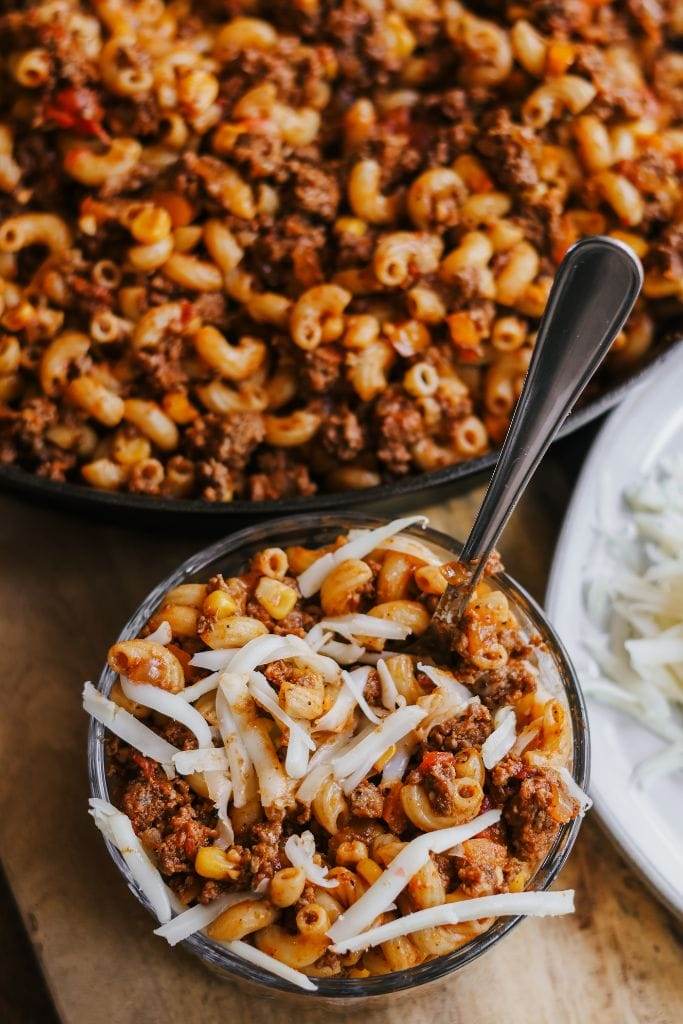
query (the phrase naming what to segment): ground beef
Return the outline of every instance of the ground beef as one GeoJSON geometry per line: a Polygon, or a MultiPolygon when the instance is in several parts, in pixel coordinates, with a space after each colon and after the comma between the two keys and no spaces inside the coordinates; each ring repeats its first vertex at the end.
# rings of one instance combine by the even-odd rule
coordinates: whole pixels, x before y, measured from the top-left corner
{"type": "Polygon", "coordinates": [[[154,850],[161,873],[167,875],[192,871],[197,853],[202,846],[209,845],[216,835],[216,830],[205,825],[196,819],[194,809],[186,803],[169,822],[169,833],[154,850]]]}
{"type": "Polygon", "coordinates": [[[365,779],[352,792],[349,798],[350,807],[353,815],[362,818],[382,818],[384,799],[378,787],[365,779]]]}
{"type": "Polygon", "coordinates": [[[402,476],[409,471],[412,460],[412,446],[424,436],[424,426],[421,414],[411,398],[407,396],[399,385],[389,386],[378,399],[374,411],[373,423],[375,432],[377,448],[377,456],[390,472],[402,476]]]}
{"type": "Polygon", "coordinates": [[[312,164],[298,163],[295,169],[295,175],[294,196],[298,207],[323,219],[329,221],[333,220],[336,215],[341,197],[339,185],[334,175],[312,164]]]}
{"type": "Polygon", "coordinates": [[[182,387],[187,383],[188,378],[186,370],[181,361],[184,354],[184,344],[180,338],[163,339],[154,350],[138,350],[135,354],[135,361],[145,381],[156,395],[162,396],[169,392],[182,387]]]}
{"type": "Polygon", "coordinates": [[[253,500],[272,500],[300,496],[306,497],[316,493],[318,487],[311,479],[309,469],[303,463],[293,461],[292,457],[282,450],[272,452],[262,452],[257,459],[258,472],[251,475],[248,481],[249,497],[253,500]]]}
{"type": "Polygon", "coordinates": [[[634,82],[628,68],[624,68],[621,63],[610,58],[607,53],[594,46],[581,46],[578,51],[574,69],[577,73],[586,75],[590,78],[598,93],[591,106],[591,112],[600,118],[605,119],[619,115],[634,118],[645,116],[648,110],[648,94],[634,82]]]}
{"type": "Polygon", "coordinates": [[[528,5],[530,18],[541,31],[553,34],[568,36],[583,29],[589,22],[591,17],[592,5],[583,0],[532,0],[528,5]]]}
{"type": "Polygon", "coordinates": [[[195,419],[188,428],[185,435],[190,452],[197,456],[213,459],[232,469],[244,469],[252,453],[265,436],[265,430],[262,416],[254,413],[241,412],[224,415],[208,413],[195,419]]]}
{"type": "Polygon", "coordinates": [[[221,462],[215,459],[203,460],[197,464],[197,482],[203,499],[210,502],[230,502],[238,495],[240,488],[240,482],[239,477],[221,462]]]}
{"type": "Polygon", "coordinates": [[[440,750],[455,753],[469,747],[480,747],[493,730],[493,725],[491,715],[488,709],[482,704],[469,705],[463,714],[449,719],[433,728],[428,735],[425,745],[425,750],[440,750]]]}
{"type": "Polygon", "coordinates": [[[560,824],[578,815],[579,805],[564,789],[561,779],[552,768],[529,766],[513,755],[509,754],[492,769],[489,786],[489,796],[494,806],[502,806],[504,821],[507,827],[509,846],[513,854],[525,861],[536,863],[544,857],[556,837],[560,824]]]}
{"type": "Polygon", "coordinates": [[[504,871],[508,857],[507,847],[503,844],[479,837],[463,843],[463,855],[455,859],[458,881],[462,894],[468,898],[473,898],[506,891],[504,871]]]}
{"type": "Polygon", "coordinates": [[[663,101],[670,105],[675,118],[679,120],[683,117],[683,55],[679,52],[671,52],[662,55],[655,63],[653,74],[656,93],[663,101]]]}
{"type": "Polygon", "coordinates": [[[282,139],[275,135],[264,135],[245,133],[239,135],[231,151],[231,155],[235,163],[243,165],[245,170],[251,178],[260,179],[276,175],[280,175],[284,160],[284,145],[282,139]]]}
{"type": "Polygon", "coordinates": [[[132,782],[125,791],[122,801],[122,808],[131,820],[134,831],[138,834],[156,826],[168,812],[178,806],[181,801],[182,797],[175,789],[172,783],[164,777],[166,776],[132,782]]]}
{"type": "Polygon", "coordinates": [[[657,0],[626,0],[626,6],[630,14],[642,32],[654,39],[658,39],[660,30],[667,16],[663,5],[657,0]]]}
{"type": "Polygon", "coordinates": [[[295,609],[282,619],[275,620],[256,599],[248,601],[246,614],[263,622],[271,633],[284,636],[291,634],[302,637],[306,630],[304,614],[299,610],[295,609]]]}
{"type": "Polygon", "coordinates": [[[319,677],[313,670],[299,667],[290,661],[280,660],[269,663],[264,668],[264,673],[270,684],[278,691],[284,684],[288,683],[310,687],[317,687],[319,683],[319,677]]]}
{"type": "Polygon", "coordinates": [[[382,816],[383,820],[394,834],[399,835],[403,833],[409,825],[409,821],[403,807],[400,795],[402,787],[402,783],[398,781],[384,787],[385,795],[382,816]]]}
{"type": "Polygon", "coordinates": [[[330,391],[340,379],[343,368],[343,353],[336,345],[323,345],[311,352],[306,352],[303,360],[300,365],[300,379],[304,389],[304,393],[320,394],[330,391]]]}
{"type": "Polygon", "coordinates": [[[225,296],[219,293],[213,292],[207,292],[199,296],[193,303],[192,309],[194,314],[203,324],[207,323],[216,325],[224,325],[227,321],[227,301],[225,296]]]}
{"type": "Polygon", "coordinates": [[[677,281],[683,280],[683,222],[673,225],[662,233],[661,237],[652,247],[648,255],[648,269],[654,270],[668,280],[677,281]]]}
{"type": "Polygon", "coordinates": [[[457,772],[455,758],[440,756],[431,760],[425,769],[420,768],[419,776],[427,791],[430,802],[435,812],[440,815],[453,815],[458,808],[454,799],[454,792],[459,780],[457,772]]]}
{"type": "Polygon", "coordinates": [[[536,185],[539,179],[535,159],[535,148],[538,144],[532,131],[513,122],[508,109],[499,108],[486,118],[477,148],[486,159],[491,172],[504,187],[516,190],[522,190],[536,185]]]}
{"type": "Polygon", "coordinates": [[[278,219],[273,228],[260,234],[253,244],[251,260],[252,266],[269,289],[299,292],[320,283],[326,278],[321,260],[327,243],[327,236],[324,227],[299,214],[291,214],[278,219]]]}
{"type": "Polygon", "coordinates": [[[280,822],[273,821],[265,823],[257,823],[251,828],[252,843],[250,853],[250,867],[252,874],[251,887],[256,886],[263,878],[272,878],[275,872],[286,866],[287,862],[281,848],[283,828],[280,822]]]}
{"type": "Polygon", "coordinates": [[[366,438],[363,426],[355,412],[343,406],[340,410],[325,417],[319,436],[325,449],[336,459],[341,462],[353,460],[366,446],[366,438]]]}
{"type": "MultiPolygon", "coordinates": [[[[376,669],[372,669],[369,673],[363,689],[363,694],[366,700],[369,704],[377,706],[381,705],[381,684],[379,675],[376,669]]],[[[374,587],[371,581],[366,587],[374,587]]],[[[360,588],[358,593],[362,592],[363,588],[360,588]]]]}
{"type": "Polygon", "coordinates": [[[342,229],[335,231],[337,250],[335,261],[340,269],[369,263],[375,249],[377,238],[376,232],[368,224],[359,234],[356,230],[342,229]]]}
{"type": "Polygon", "coordinates": [[[489,671],[474,677],[471,682],[472,688],[489,710],[494,710],[504,705],[513,704],[519,701],[522,697],[536,691],[538,674],[536,669],[526,657],[511,657],[503,668],[489,671]]]}
{"type": "Polygon", "coordinates": [[[44,459],[36,469],[36,474],[41,477],[56,481],[65,481],[70,473],[77,464],[77,458],[74,453],[60,452],[44,459]]]}
{"type": "Polygon", "coordinates": [[[559,829],[559,824],[553,814],[556,801],[557,786],[551,779],[547,769],[530,769],[528,776],[521,781],[518,792],[507,801],[503,810],[503,817],[508,827],[508,835],[512,851],[522,859],[534,863],[540,861],[548,851],[559,829]]]}

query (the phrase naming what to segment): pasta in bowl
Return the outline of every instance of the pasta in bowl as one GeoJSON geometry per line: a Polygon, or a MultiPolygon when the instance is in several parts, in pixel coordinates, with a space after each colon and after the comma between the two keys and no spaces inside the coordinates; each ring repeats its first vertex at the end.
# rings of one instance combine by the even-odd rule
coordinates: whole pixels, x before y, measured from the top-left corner
{"type": "Polygon", "coordinates": [[[226,976],[333,1000],[367,998],[412,988],[443,977],[485,951],[526,915],[560,914],[573,909],[573,892],[545,892],[569,854],[587,803],[588,740],[583,704],[571,666],[558,640],[533,601],[493,563],[470,605],[453,653],[407,652],[408,639],[425,635],[458,546],[414,517],[383,525],[362,517],[309,516],[248,528],[195,556],[152,592],[111,648],[98,690],[86,683],[83,704],[92,717],[89,741],[92,814],[129,886],[158,919],[157,933],[173,945],[180,942],[226,976]]]}

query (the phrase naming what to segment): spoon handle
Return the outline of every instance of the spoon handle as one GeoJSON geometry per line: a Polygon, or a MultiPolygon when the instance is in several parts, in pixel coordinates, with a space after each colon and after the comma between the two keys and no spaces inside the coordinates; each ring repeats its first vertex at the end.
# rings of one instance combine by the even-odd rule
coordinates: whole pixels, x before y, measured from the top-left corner
{"type": "Polygon", "coordinates": [[[558,270],[538,333],[534,351],[523,388],[487,491],[461,555],[461,561],[474,569],[470,589],[474,586],[510,515],[562,423],[622,328],[642,286],[643,274],[640,262],[630,248],[608,237],[596,236],[581,240],[569,250],[558,270]]]}

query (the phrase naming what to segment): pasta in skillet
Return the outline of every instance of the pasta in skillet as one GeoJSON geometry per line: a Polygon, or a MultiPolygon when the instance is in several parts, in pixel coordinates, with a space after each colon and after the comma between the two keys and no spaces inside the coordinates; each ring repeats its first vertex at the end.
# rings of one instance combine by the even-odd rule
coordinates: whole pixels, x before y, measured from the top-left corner
{"type": "Polygon", "coordinates": [[[679,4],[499,2],[467,6],[456,0],[300,0],[287,4],[175,0],[43,0],[0,7],[0,463],[106,490],[222,501],[308,496],[318,490],[359,489],[474,458],[500,443],[516,401],[556,266],[570,245],[585,234],[607,233],[631,246],[646,263],[644,294],[611,355],[611,372],[622,373],[641,361],[681,310],[681,17],[679,4]]]}

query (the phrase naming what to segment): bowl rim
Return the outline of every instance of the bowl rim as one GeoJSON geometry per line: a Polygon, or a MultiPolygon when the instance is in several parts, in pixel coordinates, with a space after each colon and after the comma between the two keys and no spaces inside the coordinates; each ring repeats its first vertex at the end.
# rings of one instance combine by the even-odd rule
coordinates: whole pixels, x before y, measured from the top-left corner
{"type": "MultiPolygon", "coordinates": [[[[0,466],[0,486],[19,491],[36,498],[52,498],[59,503],[81,508],[118,511],[124,514],[157,512],[170,516],[200,516],[211,523],[219,516],[226,517],[274,516],[284,513],[306,513],[313,510],[336,511],[341,506],[377,503],[468,480],[491,469],[498,458],[498,450],[494,449],[481,456],[463,461],[441,469],[411,474],[367,489],[316,493],[312,496],[253,501],[241,498],[231,502],[210,502],[197,498],[179,499],[101,490],[81,484],[48,480],[18,466],[0,466]]],[[[683,338],[681,333],[663,350],[656,352],[646,364],[568,415],[556,434],[555,440],[569,435],[610,410],[622,400],[626,394],[649,379],[650,374],[674,352],[683,338]]]]}
{"type": "MultiPolygon", "coordinates": [[[[316,978],[317,991],[304,990],[233,955],[221,944],[197,933],[179,943],[209,967],[234,978],[278,992],[311,1000],[325,1000],[338,1005],[418,988],[444,978],[475,960],[521,923],[523,916],[498,919],[488,930],[454,952],[405,970],[363,979],[316,978]]],[[[205,568],[217,559],[233,554],[267,534],[292,532],[299,533],[307,529],[373,527],[388,521],[384,518],[351,512],[332,514],[322,519],[317,513],[286,517],[250,525],[215,542],[189,557],[157,584],[141,602],[120,631],[116,642],[135,636],[168,590],[205,568]]],[[[495,577],[511,593],[531,622],[552,645],[572,723],[572,775],[579,786],[586,791],[590,770],[590,739],[586,707],[577,674],[563,644],[540,606],[519,583],[505,572],[495,577]]],[[[537,892],[549,888],[568,859],[583,821],[580,816],[562,826],[554,844],[534,876],[537,892]]],[[[104,739],[107,731],[102,724],[90,717],[87,744],[90,797],[110,800],[105,770],[104,739]]],[[[108,851],[131,892],[154,918],[152,908],[138,887],[118,849],[105,839],[108,851]]],[[[422,529],[414,526],[405,531],[457,553],[461,545],[447,534],[429,527],[422,529]]],[[[105,663],[97,684],[98,691],[108,694],[116,675],[105,663]]]]}

